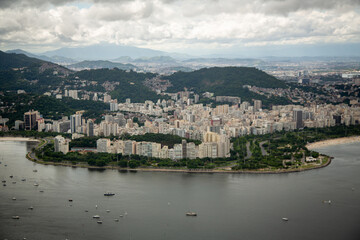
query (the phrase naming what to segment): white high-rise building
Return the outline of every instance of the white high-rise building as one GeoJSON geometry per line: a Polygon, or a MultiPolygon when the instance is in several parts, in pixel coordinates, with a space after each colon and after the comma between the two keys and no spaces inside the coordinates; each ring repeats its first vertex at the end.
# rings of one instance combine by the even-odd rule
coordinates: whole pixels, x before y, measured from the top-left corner
{"type": "Polygon", "coordinates": [[[104,138],[102,139],[98,139],[97,142],[97,152],[109,152],[110,150],[110,140],[108,139],[104,139],[104,138]]]}
{"type": "Polygon", "coordinates": [[[55,152],[63,152],[61,153],[65,154],[69,152],[69,141],[65,139],[65,138],[60,135],[59,135],[54,138],[54,148],[55,152]]]}

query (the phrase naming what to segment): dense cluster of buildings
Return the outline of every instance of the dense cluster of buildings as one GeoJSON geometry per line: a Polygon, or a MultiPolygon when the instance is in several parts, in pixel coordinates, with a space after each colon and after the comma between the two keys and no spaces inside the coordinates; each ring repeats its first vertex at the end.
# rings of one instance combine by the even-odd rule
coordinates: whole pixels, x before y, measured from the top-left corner
{"type": "Polygon", "coordinates": [[[230,157],[230,140],[226,136],[210,132],[204,134],[203,142],[197,146],[194,142],[188,142],[184,139],[181,144],[176,144],[170,149],[167,145],[163,146],[159,143],[151,142],[138,142],[130,140],[120,140],[110,141],[110,139],[102,138],[97,140],[97,152],[118,153],[125,155],[137,155],[157,158],[178,160],[185,158],[189,159],[202,158],[223,158],[230,157]]]}
{"type": "MultiPolygon", "coordinates": [[[[357,103],[351,106],[344,104],[334,105],[330,104],[312,105],[306,107],[298,105],[287,105],[273,106],[271,110],[262,109],[262,103],[259,99],[252,102],[243,101],[237,97],[221,96],[215,99],[219,102],[233,102],[233,105],[224,104],[213,107],[196,104],[198,95],[181,92],[172,96],[170,100],[146,101],[142,103],[132,103],[128,98],[125,103],[118,103],[107,96],[103,98],[108,102],[112,111],[104,117],[100,123],[95,123],[93,119],[83,119],[83,111],[79,111],[69,117],[64,117],[59,120],[44,120],[38,111],[25,112],[23,121],[19,120],[15,122],[15,128],[28,130],[49,131],[63,133],[71,133],[73,138],[85,136],[120,136],[124,134],[135,135],[142,135],[148,133],[156,133],[177,135],[183,138],[203,141],[199,146],[191,142],[184,142],[180,144],[175,144],[172,148],[151,142],[145,142],[99,139],[97,146],[97,152],[121,153],[125,155],[134,154],[151,157],[176,159],[187,158],[193,159],[206,157],[213,158],[219,158],[228,157],[230,152],[230,138],[253,134],[265,134],[277,131],[289,131],[306,127],[310,128],[315,127],[320,128],[334,126],[338,124],[352,125],[360,124],[360,108],[357,103]],[[141,123],[130,114],[136,114],[147,117],[141,123]]],[[[58,151],[67,152],[68,145],[66,140],[58,139],[58,151]]]]}

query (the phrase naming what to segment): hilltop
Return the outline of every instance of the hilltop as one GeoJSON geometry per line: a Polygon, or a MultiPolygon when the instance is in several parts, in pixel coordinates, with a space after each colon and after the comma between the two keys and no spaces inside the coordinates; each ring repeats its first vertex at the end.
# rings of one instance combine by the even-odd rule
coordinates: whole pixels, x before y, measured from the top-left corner
{"type": "Polygon", "coordinates": [[[68,74],[72,71],[64,67],[54,63],[46,61],[41,60],[36,58],[30,57],[22,53],[21,54],[11,53],[7,53],[0,51],[0,70],[8,70],[16,68],[29,68],[38,70],[40,74],[41,73],[49,69],[56,71],[59,73],[64,74],[68,74]]]}
{"type": "MultiPolygon", "coordinates": [[[[171,82],[172,86],[167,90],[171,92],[183,91],[185,86],[188,90],[192,90],[198,93],[211,92],[215,94],[215,96],[236,96],[240,97],[244,100],[250,101],[253,99],[258,99],[266,101],[266,97],[251,92],[243,85],[248,85],[266,88],[286,88],[287,86],[285,82],[277,79],[274,77],[262,71],[252,67],[214,67],[210,68],[205,68],[191,72],[177,72],[169,76],[162,77],[171,82]]],[[[286,101],[286,98],[281,100],[286,101]]]]}

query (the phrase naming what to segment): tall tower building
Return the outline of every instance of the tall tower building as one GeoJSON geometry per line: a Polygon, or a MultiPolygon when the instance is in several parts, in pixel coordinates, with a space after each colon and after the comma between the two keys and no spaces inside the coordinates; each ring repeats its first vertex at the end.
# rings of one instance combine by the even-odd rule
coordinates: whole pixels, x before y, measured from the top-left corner
{"type": "Polygon", "coordinates": [[[254,100],[254,111],[260,111],[258,110],[262,108],[262,101],[260,100],[254,100]]]}
{"type": "Polygon", "coordinates": [[[94,136],[94,123],[90,118],[87,122],[87,136],[94,136]]]}
{"type": "Polygon", "coordinates": [[[70,116],[70,125],[71,133],[75,133],[77,129],[78,126],[81,126],[81,116],[83,115],[79,114],[75,114],[70,116]]]}
{"type": "Polygon", "coordinates": [[[299,109],[294,109],[293,112],[293,120],[295,121],[295,125],[296,129],[304,128],[303,127],[303,111],[299,109]]]}
{"type": "Polygon", "coordinates": [[[40,118],[40,115],[38,111],[33,111],[34,110],[24,113],[24,126],[25,130],[32,130],[36,129],[37,125],[37,119],[40,118]]]}

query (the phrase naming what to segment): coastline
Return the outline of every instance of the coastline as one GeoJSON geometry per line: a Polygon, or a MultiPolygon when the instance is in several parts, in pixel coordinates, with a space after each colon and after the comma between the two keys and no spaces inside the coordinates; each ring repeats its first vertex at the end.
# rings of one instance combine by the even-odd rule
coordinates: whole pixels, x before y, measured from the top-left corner
{"type": "Polygon", "coordinates": [[[39,140],[37,139],[32,138],[16,137],[0,137],[0,141],[24,141],[35,142],[39,142],[39,140]]]}
{"type": "Polygon", "coordinates": [[[352,143],[356,142],[360,142],[360,136],[354,136],[350,137],[346,137],[331,139],[320,141],[312,143],[309,143],[305,146],[310,150],[312,150],[318,148],[324,147],[341,144],[352,143]]]}
{"type": "MultiPolygon", "coordinates": [[[[28,160],[41,164],[46,165],[62,166],[66,167],[96,169],[102,170],[109,169],[123,171],[134,172],[138,171],[143,172],[167,172],[190,173],[224,173],[239,174],[243,173],[258,174],[277,174],[288,173],[301,172],[316,169],[323,168],[329,165],[334,157],[329,157],[328,161],[324,164],[320,165],[316,165],[309,168],[288,169],[268,170],[270,169],[254,170],[241,170],[211,169],[207,170],[201,169],[177,169],[155,168],[136,168],[132,169],[128,168],[123,168],[116,166],[105,166],[103,167],[91,166],[84,164],[75,164],[63,162],[47,162],[39,160],[34,159],[30,156],[31,152],[29,152],[26,156],[28,160]]],[[[356,142],[360,142],[360,136],[354,136],[352,137],[347,137],[332,139],[325,140],[307,144],[306,147],[310,150],[317,148],[340,144],[343,144],[356,142]]],[[[3,137],[5,138],[0,138],[0,140],[15,141],[39,141],[39,140],[28,138],[19,138],[3,137]]]]}

